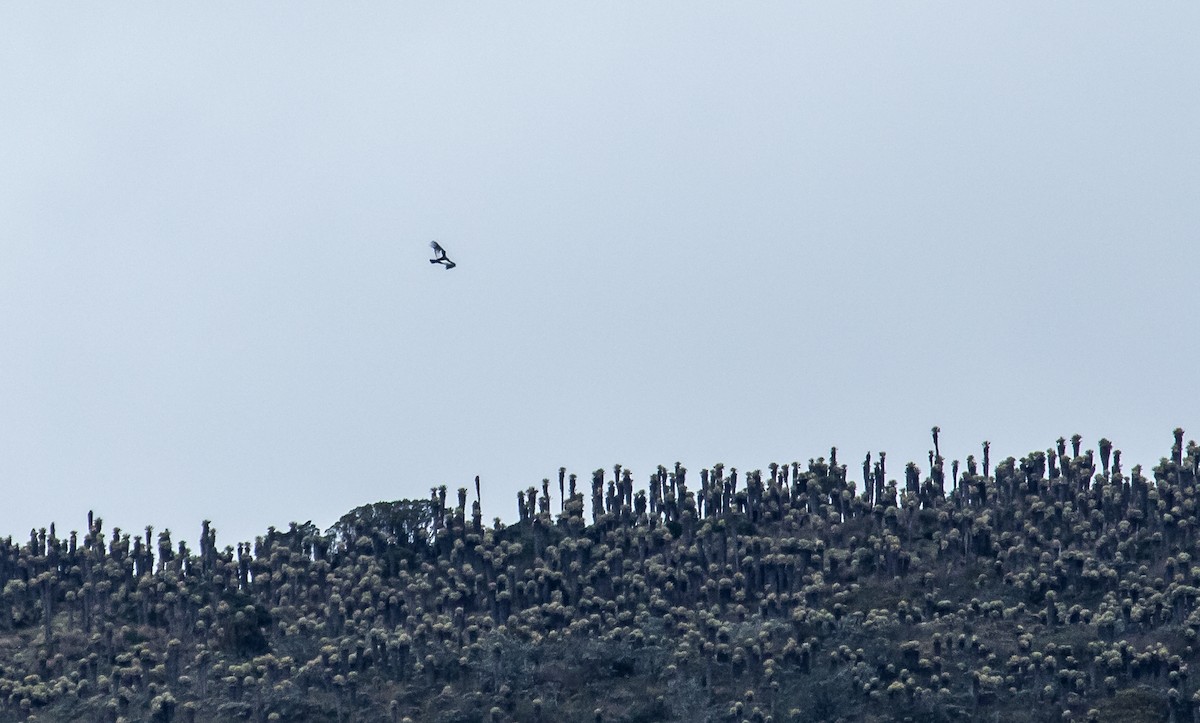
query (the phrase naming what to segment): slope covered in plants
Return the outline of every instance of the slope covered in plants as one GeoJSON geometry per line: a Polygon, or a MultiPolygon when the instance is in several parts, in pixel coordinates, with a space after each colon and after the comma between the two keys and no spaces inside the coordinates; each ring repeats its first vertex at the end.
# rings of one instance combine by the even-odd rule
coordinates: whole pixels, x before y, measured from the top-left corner
{"type": "Polygon", "coordinates": [[[659,468],[639,487],[628,469],[597,470],[583,483],[565,471],[519,494],[517,522],[484,524],[476,490],[462,488],[450,503],[443,487],[426,499],[376,503],[353,510],[325,533],[306,522],[224,549],[206,522],[196,550],[166,532],[109,530],[91,515],[82,534],[33,529],[27,542],[0,541],[0,720],[722,721],[943,720],[1011,716],[1024,720],[1193,720],[1200,709],[1200,683],[1189,676],[1199,650],[1200,550],[1195,526],[1200,449],[1176,429],[1173,447],[1151,472],[1128,470],[1107,439],[1086,451],[1079,437],[994,465],[988,444],[962,463],[941,458],[936,427],[927,466],[908,463],[893,481],[885,455],[869,456],[852,473],[832,449],[829,456],[760,470],[659,468]]]}

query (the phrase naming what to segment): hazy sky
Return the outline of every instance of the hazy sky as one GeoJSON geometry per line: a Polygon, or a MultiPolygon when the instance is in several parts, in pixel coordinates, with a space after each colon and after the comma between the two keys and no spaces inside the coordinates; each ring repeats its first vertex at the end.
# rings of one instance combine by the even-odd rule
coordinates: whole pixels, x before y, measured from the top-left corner
{"type": "Polygon", "coordinates": [[[1048,448],[1058,436],[1110,437],[1128,464],[1152,465],[1169,450],[1173,427],[1200,434],[1196,279],[1200,264],[1200,3],[674,3],[324,3],[84,4],[5,3],[0,10],[0,531],[22,537],[34,526],[81,529],[89,509],[122,528],[167,527],[194,546],[202,519],[212,519],[222,545],[309,518],[324,528],[356,505],[484,482],[484,517],[515,518],[515,492],[567,467],[582,477],[621,462],[642,485],[656,464],[753,468],[825,455],[834,444],[855,475],[865,452],[887,450],[892,476],[925,457],[931,425],[941,425],[943,455],[963,459],[990,438],[995,458],[1048,448]],[[428,264],[430,239],[439,239],[459,266],[451,272],[428,264]]]}

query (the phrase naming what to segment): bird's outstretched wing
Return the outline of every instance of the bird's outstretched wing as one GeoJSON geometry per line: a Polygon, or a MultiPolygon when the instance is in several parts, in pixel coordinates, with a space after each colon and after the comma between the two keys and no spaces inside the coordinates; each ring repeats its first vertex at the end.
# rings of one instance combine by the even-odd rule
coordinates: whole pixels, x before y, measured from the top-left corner
{"type": "Polygon", "coordinates": [[[430,242],[431,247],[439,258],[444,258],[446,254],[445,250],[440,246],[436,240],[430,242]]]}

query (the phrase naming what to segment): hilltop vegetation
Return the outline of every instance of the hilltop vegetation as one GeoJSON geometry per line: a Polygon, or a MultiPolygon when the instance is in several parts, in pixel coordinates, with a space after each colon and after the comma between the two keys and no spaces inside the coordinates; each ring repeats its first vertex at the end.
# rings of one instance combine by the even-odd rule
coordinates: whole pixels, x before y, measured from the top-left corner
{"type": "Polygon", "coordinates": [[[993,465],[986,441],[980,458],[945,463],[935,427],[927,467],[908,462],[899,481],[889,479],[885,455],[867,456],[853,476],[836,455],[744,473],[718,465],[698,471],[659,467],[638,490],[628,469],[596,470],[584,489],[566,471],[518,494],[518,522],[484,524],[477,490],[460,489],[452,506],[442,486],[429,499],[382,502],[352,510],[325,533],[305,522],[223,549],[206,522],[196,551],[151,528],[131,535],[90,516],[84,534],[33,529],[26,543],[0,540],[0,720],[165,721],[783,721],[991,719],[1101,721],[1192,721],[1200,710],[1200,684],[1189,676],[1198,652],[1200,570],[1196,517],[1200,449],[1177,429],[1171,451],[1147,474],[1137,465],[1127,474],[1108,440],[1085,452],[1080,437],[993,465]]]}

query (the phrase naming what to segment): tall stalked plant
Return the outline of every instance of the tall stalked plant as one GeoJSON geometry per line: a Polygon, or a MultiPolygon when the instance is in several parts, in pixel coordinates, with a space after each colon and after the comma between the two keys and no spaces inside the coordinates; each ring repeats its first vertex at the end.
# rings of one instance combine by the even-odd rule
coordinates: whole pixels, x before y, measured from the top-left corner
{"type": "Polygon", "coordinates": [[[1113,447],[1111,441],[1106,438],[1101,438],[1098,443],[1103,475],[1107,478],[1109,476],[1111,455],[1113,447]]]}

